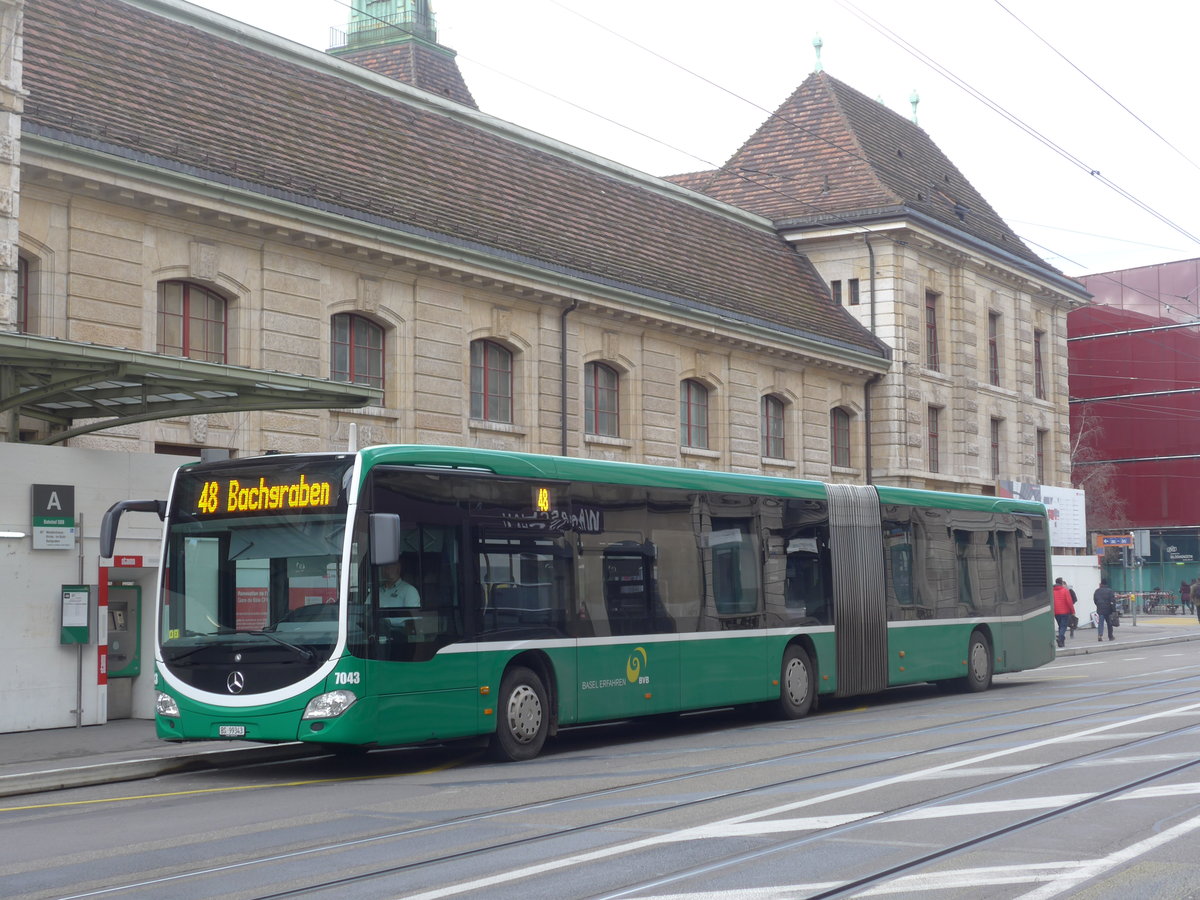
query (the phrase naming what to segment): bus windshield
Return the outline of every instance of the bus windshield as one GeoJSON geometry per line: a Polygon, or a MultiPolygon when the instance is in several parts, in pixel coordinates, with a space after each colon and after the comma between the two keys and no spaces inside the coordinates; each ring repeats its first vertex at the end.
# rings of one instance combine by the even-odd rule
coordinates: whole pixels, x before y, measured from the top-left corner
{"type": "Polygon", "coordinates": [[[206,651],[218,646],[265,649],[275,661],[319,662],[327,658],[338,639],[341,564],[346,532],[346,507],[342,482],[350,464],[344,459],[292,459],[275,466],[270,460],[184,470],[179,473],[168,524],[159,640],[165,663],[195,666],[205,661],[206,651]]]}

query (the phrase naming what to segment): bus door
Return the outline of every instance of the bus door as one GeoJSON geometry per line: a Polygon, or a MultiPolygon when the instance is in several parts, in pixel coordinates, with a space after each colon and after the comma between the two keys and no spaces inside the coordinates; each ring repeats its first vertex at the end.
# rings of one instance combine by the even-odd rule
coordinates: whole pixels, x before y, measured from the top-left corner
{"type": "Polygon", "coordinates": [[[397,564],[375,565],[366,559],[358,577],[362,603],[351,609],[350,625],[352,644],[356,633],[361,634],[362,654],[372,661],[369,668],[372,687],[378,698],[378,728],[381,742],[400,742],[453,737],[478,733],[480,710],[476,653],[453,650],[466,636],[464,600],[465,586],[463,547],[465,527],[462,514],[452,506],[431,501],[428,496],[408,495],[401,479],[388,483],[381,478],[377,485],[376,510],[400,515],[400,558],[397,564]]]}
{"type": "MultiPolygon", "coordinates": [[[[701,542],[706,580],[700,635],[682,645],[683,701],[686,707],[719,706],[767,699],[770,680],[777,678],[778,661],[768,661],[760,576],[762,567],[760,545],[755,515],[717,516],[706,517],[701,542]]],[[[709,498],[708,511],[754,511],[752,498],[709,498]]]]}
{"type": "Polygon", "coordinates": [[[679,673],[678,642],[674,620],[665,607],[661,595],[658,549],[653,541],[613,540],[611,534],[591,536],[584,546],[580,567],[581,607],[585,611],[590,639],[581,642],[579,654],[579,699],[580,719],[590,721],[662,712],[679,708],[679,673]]]}

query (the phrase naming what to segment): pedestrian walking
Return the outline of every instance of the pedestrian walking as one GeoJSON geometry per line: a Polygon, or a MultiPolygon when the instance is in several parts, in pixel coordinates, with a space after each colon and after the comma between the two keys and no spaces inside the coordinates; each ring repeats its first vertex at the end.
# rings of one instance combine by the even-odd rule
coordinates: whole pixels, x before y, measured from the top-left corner
{"type": "Polygon", "coordinates": [[[1065,583],[1063,578],[1059,577],[1055,581],[1053,589],[1053,608],[1057,626],[1056,642],[1059,648],[1064,647],[1066,631],[1070,626],[1071,620],[1075,613],[1075,609],[1070,592],[1065,583]]]}
{"type": "Polygon", "coordinates": [[[1116,611],[1116,596],[1110,587],[1107,579],[1102,578],[1099,586],[1094,593],[1093,599],[1096,608],[1097,618],[1096,622],[1098,641],[1103,641],[1104,628],[1107,628],[1109,640],[1115,640],[1112,624],[1112,618],[1116,611]]]}

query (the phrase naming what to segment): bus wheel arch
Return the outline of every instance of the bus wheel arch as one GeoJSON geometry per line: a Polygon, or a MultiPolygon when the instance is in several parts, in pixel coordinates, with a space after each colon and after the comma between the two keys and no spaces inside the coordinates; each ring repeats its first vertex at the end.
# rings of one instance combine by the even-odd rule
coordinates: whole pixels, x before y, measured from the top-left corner
{"type": "Polygon", "coordinates": [[[522,761],[532,759],[539,754],[547,737],[554,732],[557,719],[553,694],[552,670],[548,661],[539,654],[525,654],[510,661],[502,676],[495,709],[496,728],[490,739],[489,748],[490,756],[500,761],[522,761]]]}
{"type": "Polygon", "coordinates": [[[804,641],[794,640],[785,647],[780,664],[780,695],[775,707],[779,718],[790,719],[803,718],[814,708],[818,689],[816,657],[810,644],[804,641]]]}

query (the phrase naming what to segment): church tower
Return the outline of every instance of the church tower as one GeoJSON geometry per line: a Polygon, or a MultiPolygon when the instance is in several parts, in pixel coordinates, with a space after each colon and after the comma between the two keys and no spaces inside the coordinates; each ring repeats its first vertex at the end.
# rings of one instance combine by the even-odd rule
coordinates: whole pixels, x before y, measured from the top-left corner
{"type": "Polygon", "coordinates": [[[473,108],[478,108],[458,68],[455,51],[438,43],[435,18],[429,0],[353,0],[348,30],[329,51],[331,55],[473,108]]]}

